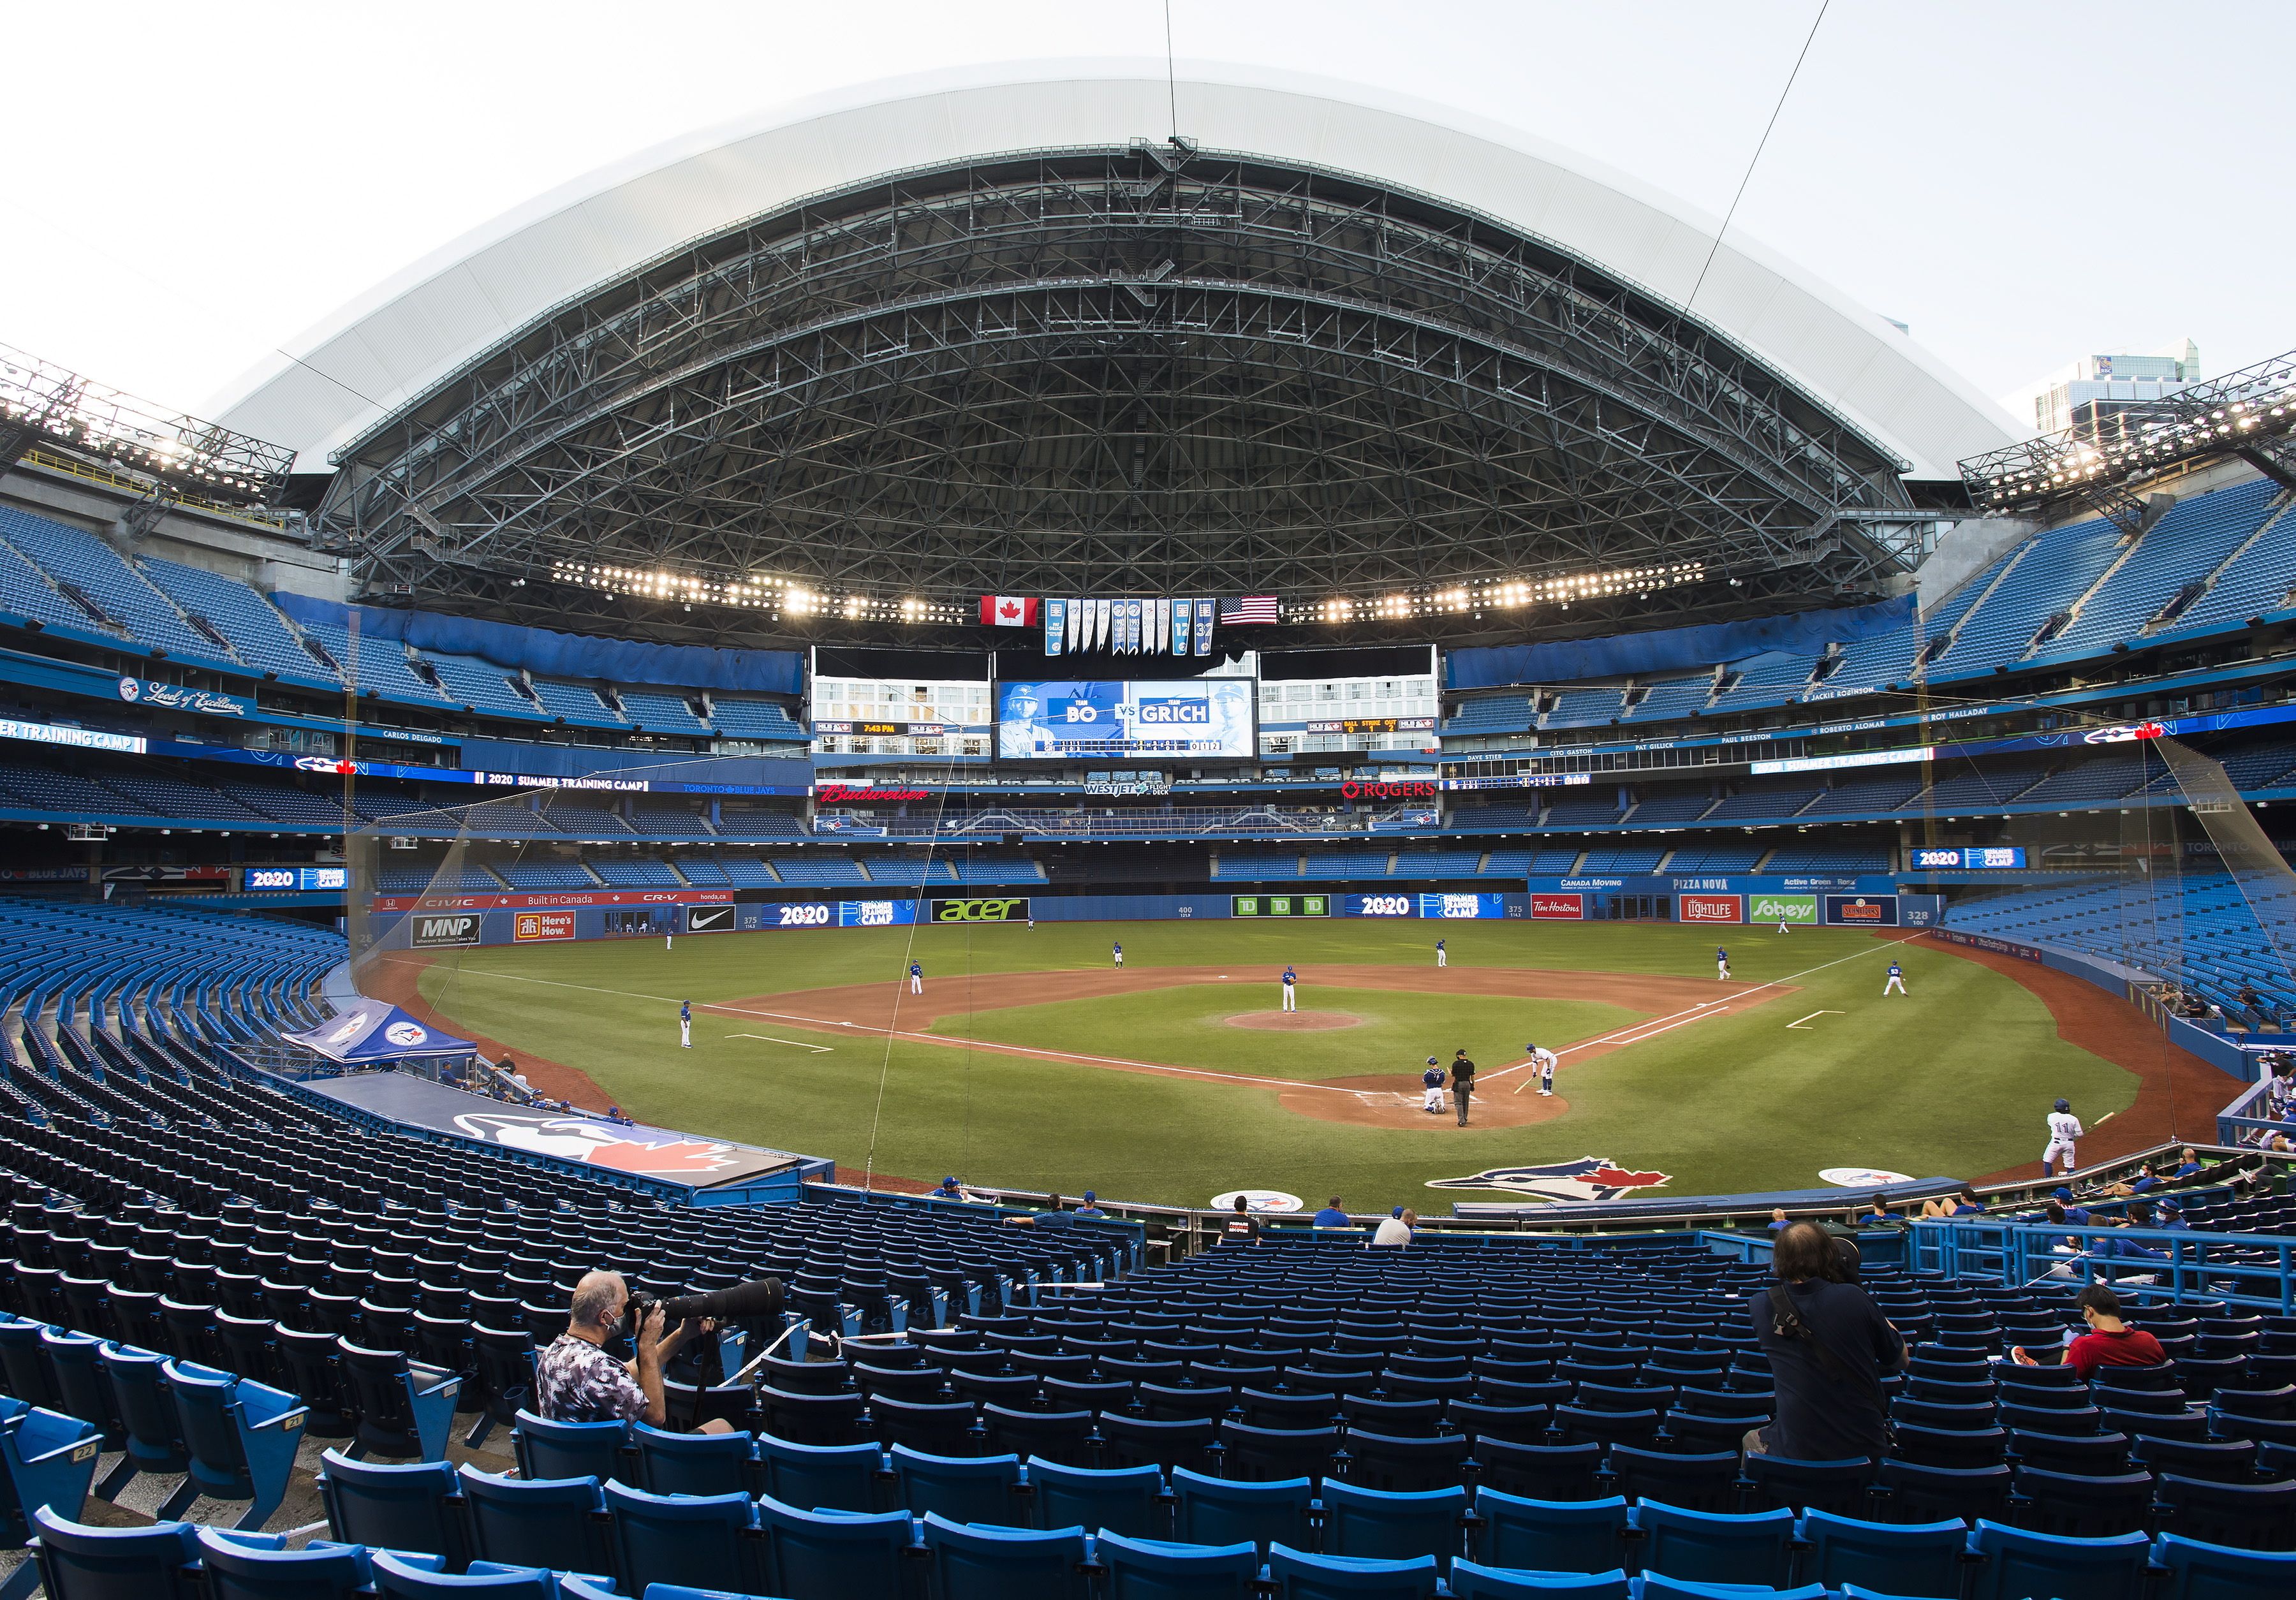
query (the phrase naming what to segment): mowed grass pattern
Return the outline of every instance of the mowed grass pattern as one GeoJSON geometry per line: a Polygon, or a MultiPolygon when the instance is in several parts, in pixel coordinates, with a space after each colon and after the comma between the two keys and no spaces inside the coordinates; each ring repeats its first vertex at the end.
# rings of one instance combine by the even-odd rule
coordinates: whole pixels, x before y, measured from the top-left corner
{"type": "MultiPolygon", "coordinates": [[[[1669,1195],[1814,1186],[1820,1168],[1860,1163],[1923,1176],[1980,1174],[2038,1158],[2049,1102],[2069,1095],[2089,1123],[2134,1102],[2136,1076],[2059,1039],[2046,1005],[2012,980],[1919,941],[1895,946],[1849,931],[1728,930],[1736,986],[1790,980],[1796,991],[1760,1006],[1671,1030],[1560,1074],[1568,1116],[1515,1129],[1348,1127],[1282,1111],[1271,1087],[1115,1071],[947,1044],[800,1026],[769,1014],[775,994],[857,983],[897,984],[915,958],[940,998],[970,973],[1108,968],[1111,941],[1122,939],[1129,965],[1211,965],[1256,987],[1235,1009],[1274,1009],[1275,973],[1297,963],[1312,1007],[1337,1008],[1346,964],[1428,965],[1436,936],[1447,938],[1453,964],[1712,977],[1717,929],[1638,923],[1384,923],[1336,919],[1278,924],[1228,922],[1054,924],[757,933],[586,943],[464,951],[425,972],[422,992],[444,1015],[524,1051],[582,1070],[642,1120],[813,1154],[927,1182],[954,1171],[979,1183],[1198,1205],[1233,1186],[1271,1187],[1317,1201],[1337,1192],[1356,1210],[1448,1203],[1427,1181],[1585,1155],[1670,1174],[1669,1195]],[[697,1010],[693,1050],[676,1047],[678,1000],[746,1006],[742,1013],[697,1010]],[[1903,962],[1911,996],[1881,997],[1891,951],[1903,962]],[[1784,1024],[1823,1009],[1806,1029],[1784,1024]]],[[[1189,1033],[1188,1018],[1149,996],[1080,1006],[1062,1049],[1144,1060],[1144,1025],[1189,1033]]],[[[1399,1063],[1465,1046],[1487,1070],[1515,1059],[1529,1033],[1511,1027],[1518,1004],[1441,1000],[1431,1013],[1449,1030],[1399,1063]]],[[[1226,1029],[1261,1071],[1277,1054],[1299,1053],[1283,1076],[1328,1077],[1319,1060],[1343,1034],[1250,1034],[1226,1029]]],[[[972,1030],[1036,1027],[1030,1007],[948,1022],[972,1030]]]]}

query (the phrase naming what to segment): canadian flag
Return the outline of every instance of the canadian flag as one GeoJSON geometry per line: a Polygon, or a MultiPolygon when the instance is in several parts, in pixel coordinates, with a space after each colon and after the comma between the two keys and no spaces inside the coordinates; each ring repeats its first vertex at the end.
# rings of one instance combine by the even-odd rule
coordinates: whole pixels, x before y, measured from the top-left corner
{"type": "Polygon", "coordinates": [[[1013,596],[983,595],[980,603],[980,621],[984,626],[1035,627],[1039,621],[1039,603],[1038,599],[1013,596]]]}

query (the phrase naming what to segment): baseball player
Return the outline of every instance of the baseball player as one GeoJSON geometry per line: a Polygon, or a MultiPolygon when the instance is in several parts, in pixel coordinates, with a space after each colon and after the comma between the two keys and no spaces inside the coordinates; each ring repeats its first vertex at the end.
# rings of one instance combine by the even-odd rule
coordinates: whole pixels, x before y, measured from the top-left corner
{"type": "Polygon", "coordinates": [[[1114,966],[1118,969],[1122,969],[1124,965],[1124,952],[1120,942],[1112,942],[1112,956],[1114,966]]]}
{"type": "Polygon", "coordinates": [[[2049,1137],[2042,1158],[2046,1176],[2058,1176],[2056,1162],[2062,1156],[2063,1175],[2070,1176],[2076,1168],[2076,1142],[2085,1132],[2082,1124],[2072,1113],[2069,1101],[2059,1097],[2046,1120],[2049,1137]]]}
{"type": "Polygon", "coordinates": [[[681,1048],[691,1048],[692,1013],[690,1002],[681,1002],[679,1022],[681,1037],[681,1048]]]}
{"type": "Polygon", "coordinates": [[[914,995],[921,995],[922,991],[922,974],[921,964],[913,961],[908,969],[910,992],[914,995]]]}
{"type": "Polygon", "coordinates": [[[1538,1092],[1543,1096],[1552,1097],[1554,1076],[1559,1060],[1554,1052],[1537,1046],[1534,1042],[1526,1045],[1525,1049],[1539,1079],[1540,1086],[1538,1092]]]}
{"type": "Polygon", "coordinates": [[[1423,1110],[1431,1114],[1439,1114],[1444,1109],[1444,1087],[1446,1075],[1437,1058],[1430,1055],[1422,1079],[1423,1089],[1423,1110]]]}
{"type": "Polygon", "coordinates": [[[665,948],[666,953],[674,949],[674,932],[665,932],[665,948]]]}
{"type": "Polygon", "coordinates": [[[1473,1078],[1477,1069],[1464,1049],[1458,1049],[1451,1067],[1451,1087],[1458,1126],[1468,1126],[1470,1104],[1473,1090],[1473,1078]]]}
{"type": "Polygon", "coordinates": [[[1717,947],[1718,981],[1728,981],[1731,977],[1728,955],[1726,948],[1717,947]]]}
{"type": "Polygon", "coordinates": [[[1901,965],[1893,958],[1889,965],[1884,991],[1884,998],[1893,990],[1902,996],[1907,993],[1903,981],[1901,965]]]}
{"type": "Polygon", "coordinates": [[[1781,934],[1786,934],[1790,932],[1790,926],[1786,920],[1782,916],[1777,926],[1777,931],[1781,934]]]}
{"type": "Polygon", "coordinates": [[[1297,1012],[1297,974],[1292,966],[1288,964],[1281,975],[1282,1000],[1282,1010],[1286,1013],[1297,1012]]]}
{"type": "Polygon", "coordinates": [[[1439,969],[1447,966],[1447,953],[1446,940],[1439,938],[1435,944],[1435,964],[1439,969]]]}

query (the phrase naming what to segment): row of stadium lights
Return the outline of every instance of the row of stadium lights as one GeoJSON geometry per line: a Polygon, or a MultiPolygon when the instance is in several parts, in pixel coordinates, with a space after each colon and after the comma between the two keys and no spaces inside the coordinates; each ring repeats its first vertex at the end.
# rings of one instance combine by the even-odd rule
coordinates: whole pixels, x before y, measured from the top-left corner
{"type": "MultiPolygon", "coordinates": [[[[705,603],[764,611],[778,618],[834,617],[850,620],[960,625],[972,622],[975,613],[967,606],[910,596],[898,599],[822,593],[782,578],[758,578],[725,582],[660,570],[556,560],[552,566],[553,578],[615,594],[685,603],[705,603]]],[[[1404,592],[1365,600],[1338,597],[1286,606],[1286,620],[1297,623],[1398,619],[1554,604],[1567,609],[1575,601],[1625,595],[1643,595],[1704,579],[1704,562],[1690,562],[1601,571],[1540,580],[1486,580],[1435,590],[1404,592]]]]}
{"type": "Polygon", "coordinates": [[[2206,418],[2176,424],[2169,439],[2154,434],[2143,446],[2115,453],[2084,445],[2073,452],[2070,460],[2050,468],[2031,467],[1991,477],[1988,481],[1996,501],[2059,488],[2143,464],[2146,460],[2188,450],[2199,435],[2228,439],[2276,419],[2296,417],[2296,400],[2284,400],[2267,408],[2264,404],[2237,401],[2210,412],[2206,418]]]}
{"type": "Polygon", "coordinates": [[[1688,562],[1587,573],[1540,580],[1491,579],[1432,590],[1398,593],[1372,599],[1330,598],[1291,609],[1292,620],[1338,623],[1357,620],[1398,619],[1554,604],[1566,609],[1575,601],[1627,595],[1644,595],[1661,589],[1702,581],[1705,574],[1704,562],[1688,562]]]}

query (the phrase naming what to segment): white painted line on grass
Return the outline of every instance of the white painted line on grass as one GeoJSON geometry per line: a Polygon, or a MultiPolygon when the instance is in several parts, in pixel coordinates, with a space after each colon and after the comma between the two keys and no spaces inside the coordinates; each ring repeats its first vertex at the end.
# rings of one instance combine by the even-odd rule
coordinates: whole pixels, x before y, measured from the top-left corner
{"type": "Polygon", "coordinates": [[[1800,1029],[1818,1016],[1828,1014],[1847,1014],[1843,1012],[1830,1010],[1821,1010],[1814,1012],[1784,1026],[1789,1029],[1800,1029]]]}
{"type": "Polygon", "coordinates": [[[742,1032],[724,1036],[728,1038],[746,1038],[783,1044],[817,1053],[832,1053],[834,1047],[816,1045],[806,1042],[753,1033],[742,1032]]]}

